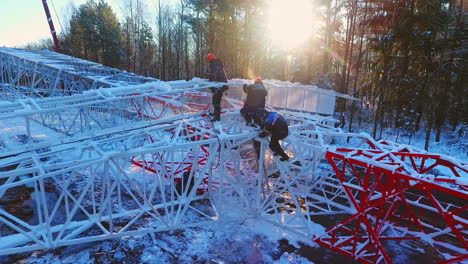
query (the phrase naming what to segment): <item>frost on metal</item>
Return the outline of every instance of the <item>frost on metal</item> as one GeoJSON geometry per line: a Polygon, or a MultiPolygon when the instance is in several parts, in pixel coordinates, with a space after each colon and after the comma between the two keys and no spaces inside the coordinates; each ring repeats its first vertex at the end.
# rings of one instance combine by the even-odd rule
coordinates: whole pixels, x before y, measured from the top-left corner
{"type": "Polygon", "coordinates": [[[0,48],[0,77],[1,99],[13,101],[17,98],[38,97],[65,96],[80,93],[84,91],[105,87],[118,87],[130,85],[134,85],[157,81],[156,79],[144,77],[91,62],[46,50],[27,50],[8,48],[0,48]]]}
{"type": "Polygon", "coordinates": [[[450,159],[442,155],[433,154],[387,141],[375,142],[369,141],[369,147],[365,149],[347,148],[339,148],[327,151],[326,157],[333,168],[352,205],[356,212],[327,230],[326,235],[316,239],[317,243],[354,258],[363,263],[392,263],[385,245],[390,241],[420,240],[427,242],[437,252],[447,258],[447,263],[457,263],[467,258],[468,238],[467,225],[468,217],[467,213],[468,187],[462,180],[468,178],[468,164],[450,159]]]}
{"type": "MultiPolygon", "coordinates": [[[[0,111],[0,156],[10,155],[33,149],[80,140],[108,133],[141,128],[153,124],[165,122],[204,113],[209,109],[210,97],[205,90],[210,87],[216,87],[222,85],[205,81],[197,80],[193,81],[178,81],[163,83],[157,82],[113,88],[102,88],[64,97],[53,97],[38,99],[33,98],[19,99],[14,102],[4,102],[0,111]],[[18,136],[23,138],[18,141],[18,136]]],[[[227,102],[225,106],[232,107],[227,102]]]]}
{"type": "Polygon", "coordinates": [[[376,141],[366,134],[352,134],[333,127],[334,119],[313,114],[303,109],[282,112],[290,123],[290,135],[281,143],[291,158],[291,162],[282,162],[268,149],[268,141],[257,137],[259,129],[245,125],[239,113],[240,98],[224,97],[222,122],[210,123],[208,112],[212,96],[206,88],[223,86],[199,78],[188,81],[162,82],[132,75],[125,82],[113,68],[99,78],[95,73],[77,72],[78,66],[103,67],[86,61],[66,66],[64,61],[77,59],[49,52],[34,52],[10,49],[0,49],[2,77],[2,98],[12,101],[0,103],[0,255],[46,249],[125,236],[152,234],[156,232],[210,225],[224,225],[240,219],[261,219],[310,244],[320,244],[364,263],[391,263],[386,243],[392,240],[422,240],[449,261],[455,262],[467,258],[467,164],[445,156],[428,153],[412,147],[387,141],[376,141]],[[67,73],[84,82],[82,86],[71,89],[66,93],[56,93],[57,86],[50,86],[52,76],[39,69],[47,69],[61,78],[67,73]],[[317,228],[316,218],[344,214],[345,220],[327,223],[326,229],[317,228]],[[114,81],[111,86],[87,86],[89,79],[114,81]],[[260,154],[258,159],[252,140],[260,141],[260,154]],[[18,203],[20,196],[30,199],[29,203],[18,203]],[[48,98],[36,98],[45,94],[48,98]]]}

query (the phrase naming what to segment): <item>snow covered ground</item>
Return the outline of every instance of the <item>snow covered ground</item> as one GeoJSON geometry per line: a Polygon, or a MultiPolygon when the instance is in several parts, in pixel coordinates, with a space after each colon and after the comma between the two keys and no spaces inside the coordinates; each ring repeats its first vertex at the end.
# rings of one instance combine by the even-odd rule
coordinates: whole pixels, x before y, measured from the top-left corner
{"type": "MultiPolygon", "coordinates": [[[[268,263],[283,264],[292,263],[296,264],[327,263],[356,263],[351,259],[324,248],[310,246],[297,240],[277,227],[258,219],[240,219],[227,225],[217,225],[158,233],[154,235],[127,237],[106,241],[28,253],[0,257],[0,263],[36,263],[40,264],[79,263],[200,263],[268,263]]],[[[421,249],[414,248],[407,244],[399,245],[395,244],[391,253],[396,258],[394,263],[398,264],[417,263],[431,263],[432,259],[421,249]]],[[[323,229],[318,223],[316,228],[323,229]]]]}
{"type": "Polygon", "coordinates": [[[35,252],[28,254],[3,257],[3,263],[75,263],[201,263],[314,263],[295,253],[283,252],[273,237],[283,237],[282,232],[264,223],[251,220],[241,223],[236,223],[231,226],[217,226],[183,230],[179,230],[163,233],[159,233],[152,237],[148,236],[140,237],[131,237],[96,243],[74,246],[47,251],[35,252]],[[263,228],[255,228],[259,226],[263,228]]]}

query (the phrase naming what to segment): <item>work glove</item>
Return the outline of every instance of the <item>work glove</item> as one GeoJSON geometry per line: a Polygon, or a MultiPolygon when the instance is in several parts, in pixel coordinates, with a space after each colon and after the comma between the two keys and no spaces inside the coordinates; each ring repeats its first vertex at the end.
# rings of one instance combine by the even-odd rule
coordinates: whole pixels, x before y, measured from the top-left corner
{"type": "Polygon", "coordinates": [[[260,133],[259,136],[261,138],[265,138],[268,134],[268,132],[266,131],[264,131],[260,133]]]}
{"type": "Polygon", "coordinates": [[[282,155],[280,159],[280,161],[289,161],[289,156],[285,154],[286,155],[282,155]]]}

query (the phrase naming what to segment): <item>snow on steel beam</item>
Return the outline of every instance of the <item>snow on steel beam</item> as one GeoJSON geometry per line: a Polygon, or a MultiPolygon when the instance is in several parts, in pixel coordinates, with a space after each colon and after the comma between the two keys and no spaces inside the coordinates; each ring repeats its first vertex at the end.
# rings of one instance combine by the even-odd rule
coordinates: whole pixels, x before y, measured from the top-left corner
{"type": "Polygon", "coordinates": [[[16,101],[12,103],[2,102],[0,113],[0,155],[5,156],[12,155],[26,151],[83,139],[101,134],[139,128],[152,124],[171,121],[195,114],[204,114],[209,108],[211,101],[211,94],[203,91],[210,87],[218,87],[224,84],[198,79],[192,81],[160,82],[153,82],[140,85],[111,88],[102,88],[71,96],[36,99],[30,98],[16,101]]]}
{"type": "Polygon", "coordinates": [[[283,142],[283,147],[291,158],[290,162],[281,162],[266,149],[260,156],[264,158],[265,175],[261,195],[256,197],[254,209],[263,220],[280,227],[288,232],[305,240],[323,235],[325,230],[316,226],[314,222],[318,216],[343,214],[351,214],[356,212],[348,198],[341,183],[336,179],[328,175],[332,167],[322,162],[327,146],[323,142],[332,141],[328,138],[334,138],[332,143],[336,144],[342,140],[352,146],[363,146],[364,142],[368,143],[370,138],[366,135],[346,134],[339,129],[327,126],[311,120],[303,120],[290,128],[290,135],[283,142]]]}
{"type": "Polygon", "coordinates": [[[344,220],[327,230],[327,235],[316,239],[317,243],[365,263],[393,263],[387,251],[385,241],[421,240],[427,242],[434,250],[447,259],[447,264],[468,258],[468,230],[467,226],[468,198],[467,182],[468,168],[465,163],[443,156],[420,151],[411,153],[409,148],[390,142],[381,142],[380,148],[357,149],[339,148],[328,150],[327,157],[356,212],[344,220]]]}
{"type": "MultiPolygon", "coordinates": [[[[32,215],[22,214],[20,210],[10,210],[9,205],[0,209],[0,222],[2,226],[2,235],[0,239],[0,255],[95,241],[129,235],[138,235],[168,230],[204,225],[216,220],[221,220],[220,213],[230,209],[211,191],[218,191],[226,196],[229,192],[237,192],[236,199],[243,199],[243,204],[250,202],[245,189],[236,189],[239,184],[237,177],[241,156],[234,157],[232,153],[259,133],[250,127],[231,127],[227,124],[215,132],[213,127],[206,127],[211,123],[197,119],[190,119],[170,125],[161,125],[137,132],[123,134],[90,142],[86,142],[64,145],[58,149],[39,153],[30,153],[0,160],[1,173],[0,199],[9,198],[17,192],[32,196],[35,221],[29,221],[32,215]],[[145,162],[154,164],[152,172],[130,162],[143,157],[145,162]],[[205,205],[201,211],[194,206],[194,201],[203,201],[205,205]],[[196,133],[185,133],[189,130],[200,131],[196,133]],[[181,176],[186,178],[186,182],[181,181],[181,176]],[[181,167],[183,171],[179,173],[177,167],[181,167]]],[[[251,180],[256,180],[255,171],[250,171],[251,180]]]]}
{"type": "Polygon", "coordinates": [[[1,91],[0,95],[3,100],[14,100],[14,98],[64,96],[74,94],[93,89],[104,87],[109,87],[133,85],[157,81],[156,79],[140,76],[123,71],[107,67],[102,65],[46,50],[27,50],[8,48],[0,48],[0,85],[1,91]]]}
{"type": "Polygon", "coordinates": [[[306,239],[324,232],[310,221],[316,215],[350,212],[350,205],[343,202],[345,194],[337,181],[313,174],[324,152],[323,140],[318,139],[322,132],[339,134],[339,130],[307,120],[291,127],[291,134],[282,144],[292,158],[291,162],[280,162],[267,148],[268,141],[256,138],[261,142],[260,160],[256,161],[256,155],[249,142],[260,132],[254,128],[245,126],[238,113],[229,116],[215,127],[205,119],[198,117],[191,118],[168,125],[158,125],[135,131],[122,132],[79,143],[65,144],[41,153],[31,152],[0,160],[1,173],[4,183],[0,187],[0,200],[7,193],[17,191],[25,186],[34,186],[36,206],[34,212],[41,212],[42,217],[38,225],[23,225],[26,216],[3,211],[0,220],[12,234],[3,238],[0,254],[8,254],[130,235],[208,224],[214,220],[235,220],[231,214],[232,206],[245,208],[247,217],[260,217],[306,239]],[[185,191],[184,195],[172,195],[187,170],[194,181],[190,186],[197,191],[185,191]],[[200,211],[190,202],[207,198],[212,209],[200,211]],[[189,218],[194,214],[203,214],[201,218],[189,218]]]}

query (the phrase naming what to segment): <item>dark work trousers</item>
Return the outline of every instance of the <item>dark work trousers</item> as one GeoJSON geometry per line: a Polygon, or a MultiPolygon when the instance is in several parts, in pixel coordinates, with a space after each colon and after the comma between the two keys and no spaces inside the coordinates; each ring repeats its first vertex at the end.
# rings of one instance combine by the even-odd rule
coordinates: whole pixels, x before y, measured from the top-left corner
{"type": "Polygon", "coordinates": [[[245,120],[247,124],[251,123],[252,121],[257,124],[261,124],[261,117],[259,117],[259,112],[260,112],[265,109],[263,108],[247,106],[244,106],[240,111],[241,114],[245,120]]]}
{"type": "Polygon", "coordinates": [[[270,148],[274,153],[274,155],[279,155],[283,158],[287,158],[288,156],[282,148],[279,142],[281,140],[285,139],[288,135],[289,134],[288,127],[286,122],[278,122],[278,121],[274,124],[269,146],[270,148]]]}
{"type": "Polygon", "coordinates": [[[281,138],[281,139],[274,136],[272,136],[270,142],[269,146],[270,148],[274,153],[274,155],[279,155],[282,157],[287,157],[287,155],[282,148],[279,142],[279,140],[283,139],[285,138],[281,138]]]}
{"type": "Polygon", "coordinates": [[[251,121],[252,121],[255,114],[255,111],[248,111],[244,108],[241,108],[240,112],[243,117],[245,120],[247,124],[251,123],[251,121]]]}
{"type": "Polygon", "coordinates": [[[257,155],[257,159],[261,158],[260,157],[261,143],[259,141],[253,140],[254,146],[255,151],[257,155]]]}
{"type": "Polygon", "coordinates": [[[223,91],[217,90],[213,91],[212,102],[214,110],[214,120],[220,120],[221,102],[223,91]]]}
{"type": "MultiPolygon", "coordinates": [[[[272,150],[274,155],[279,155],[282,157],[287,157],[287,155],[280,145],[279,140],[281,140],[285,138],[280,139],[276,137],[272,136],[269,145],[270,149],[272,150]]],[[[260,152],[261,144],[259,141],[253,140],[254,146],[257,156],[258,160],[260,157],[260,152]]]]}

